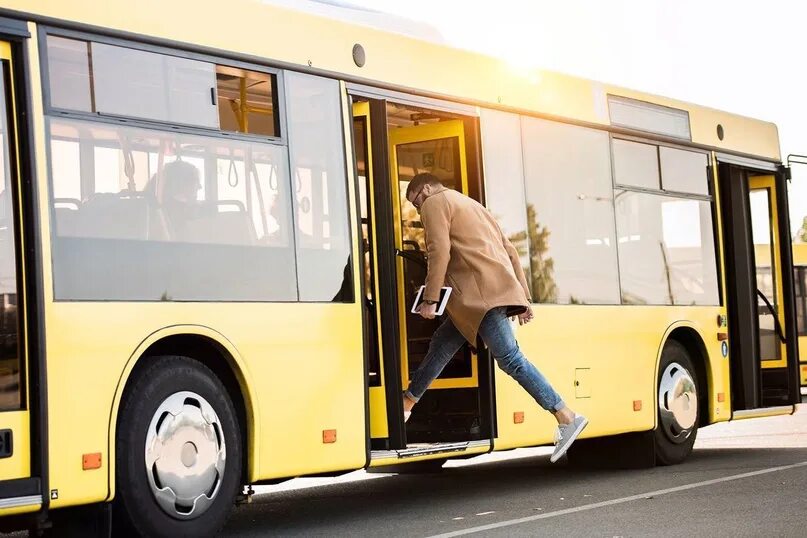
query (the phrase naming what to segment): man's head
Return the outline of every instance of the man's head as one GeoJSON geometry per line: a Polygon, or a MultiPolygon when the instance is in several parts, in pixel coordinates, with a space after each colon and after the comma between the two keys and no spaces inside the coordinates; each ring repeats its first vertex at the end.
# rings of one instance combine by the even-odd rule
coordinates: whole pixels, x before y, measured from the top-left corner
{"type": "Polygon", "coordinates": [[[186,203],[197,201],[198,192],[201,187],[199,170],[195,166],[185,161],[178,160],[164,164],[163,169],[163,200],[168,201],[186,203]]]}
{"type": "Polygon", "coordinates": [[[406,195],[407,199],[419,210],[424,201],[430,196],[442,190],[443,186],[439,179],[431,173],[426,172],[415,175],[408,185],[406,195]]]}

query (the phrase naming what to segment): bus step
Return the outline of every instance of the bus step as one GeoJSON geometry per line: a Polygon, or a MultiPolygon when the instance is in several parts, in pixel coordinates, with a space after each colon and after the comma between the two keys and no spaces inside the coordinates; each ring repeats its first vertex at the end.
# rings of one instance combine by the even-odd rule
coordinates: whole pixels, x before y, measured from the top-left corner
{"type": "Polygon", "coordinates": [[[472,448],[483,446],[490,446],[490,440],[481,440],[477,441],[471,441],[447,443],[433,443],[411,444],[404,449],[371,451],[371,459],[384,459],[394,457],[402,459],[443,453],[458,452],[462,452],[472,448]]]}

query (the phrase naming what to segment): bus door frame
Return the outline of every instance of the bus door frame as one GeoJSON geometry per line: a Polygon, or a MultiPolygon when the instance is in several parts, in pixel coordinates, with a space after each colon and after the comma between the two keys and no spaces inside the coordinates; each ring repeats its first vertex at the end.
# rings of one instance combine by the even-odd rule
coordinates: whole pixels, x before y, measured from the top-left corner
{"type": "MultiPolygon", "coordinates": [[[[468,195],[484,205],[484,190],[479,115],[476,107],[423,96],[417,96],[356,83],[348,82],[346,86],[352,105],[358,102],[367,102],[369,107],[368,127],[373,189],[373,224],[376,243],[373,250],[377,263],[375,268],[378,285],[375,298],[383,321],[377,329],[381,342],[401,342],[401,324],[398,302],[397,263],[395,245],[395,214],[390,149],[387,120],[387,102],[458,114],[476,121],[464,121],[464,137],[468,195]]],[[[384,344],[381,360],[388,435],[386,439],[371,439],[371,447],[374,451],[406,448],[406,432],[403,420],[401,346],[384,344]]],[[[486,349],[478,349],[478,385],[480,393],[480,409],[483,420],[483,438],[495,439],[497,430],[495,404],[494,366],[486,349]]]]}
{"type": "Polygon", "coordinates": [[[770,193],[775,199],[776,211],[772,211],[771,231],[777,235],[779,260],[781,267],[779,283],[782,299],[781,310],[784,315],[782,326],[786,341],[782,349],[786,354],[786,374],[788,391],[787,407],[801,402],[797,341],[791,336],[796,334],[794,282],[792,259],[786,178],[783,167],[772,164],[718,153],[718,179],[724,255],[726,296],[728,314],[732,407],[733,416],[740,419],[742,411],[764,408],[762,394],[765,375],[761,366],[755,254],[751,226],[750,192],[751,188],[750,176],[773,176],[774,186],[770,193]]]}
{"type": "Polygon", "coordinates": [[[17,252],[19,270],[23,270],[24,278],[18,285],[19,292],[18,305],[24,305],[18,312],[25,316],[24,331],[21,335],[20,354],[24,361],[24,378],[29,424],[27,434],[30,447],[29,477],[10,480],[0,480],[0,500],[5,508],[38,506],[39,522],[45,518],[49,505],[49,477],[46,361],[44,354],[44,276],[41,249],[40,211],[37,201],[39,196],[34,155],[33,99],[31,70],[35,68],[31,43],[31,34],[25,21],[0,17],[0,40],[11,48],[11,77],[6,79],[13,94],[13,103],[9,98],[7,103],[15,129],[14,151],[17,167],[15,200],[19,215],[17,235],[22,239],[23,250],[17,252]]]}
{"type": "MultiPolygon", "coordinates": [[[[407,447],[403,417],[400,346],[396,344],[400,339],[394,229],[394,218],[389,165],[387,127],[387,103],[385,99],[366,98],[368,109],[359,114],[355,112],[358,95],[350,92],[354,114],[364,116],[367,120],[366,128],[369,133],[368,151],[372,199],[368,212],[373,232],[368,239],[372,244],[375,263],[375,279],[378,284],[374,294],[377,318],[384,321],[378,324],[377,331],[364,331],[369,336],[375,332],[378,336],[381,356],[380,361],[383,398],[378,398],[386,407],[386,438],[371,438],[371,450],[386,450],[407,447]]],[[[372,421],[375,410],[371,408],[367,419],[372,421]]],[[[381,430],[384,425],[381,419],[381,430]]],[[[373,398],[371,404],[377,399],[373,398]]]]}

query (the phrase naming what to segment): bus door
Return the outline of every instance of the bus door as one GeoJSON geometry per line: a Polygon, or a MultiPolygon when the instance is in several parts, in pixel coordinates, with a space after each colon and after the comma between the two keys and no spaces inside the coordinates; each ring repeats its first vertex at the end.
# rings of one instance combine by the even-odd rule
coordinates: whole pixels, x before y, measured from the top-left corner
{"type": "Polygon", "coordinates": [[[408,385],[411,375],[424,359],[432,335],[442,320],[426,320],[411,312],[412,302],[426,275],[425,237],[419,214],[406,198],[406,189],[414,174],[432,172],[448,187],[476,196],[481,188],[469,180],[469,170],[477,170],[476,159],[470,165],[466,149],[467,121],[448,114],[353,96],[353,138],[363,239],[365,321],[368,359],[368,392],[371,448],[377,451],[411,449],[413,443],[439,444],[445,453],[445,443],[462,442],[479,443],[479,450],[488,450],[492,428],[491,411],[492,389],[488,367],[480,373],[478,357],[466,346],[458,352],[416,407],[410,420],[404,425],[402,409],[402,392],[408,385]],[[480,377],[485,389],[480,392],[480,377]]]}
{"type": "Polygon", "coordinates": [[[800,361],[800,374],[801,392],[803,399],[807,394],[807,243],[794,243],[792,246],[793,250],[794,282],[796,302],[797,318],[798,346],[800,361]]]}
{"type": "Polygon", "coordinates": [[[800,398],[797,343],[795,337],[795,313],[792,263],[789,230],[786,219],[787,203],[783,176],[763,174],[721,162],[719,169],[726,261],[729,342],[723,349],[729,356],[732,381],[732,406],[734,418],[759,415],[751,410],[773,408],[786,413],[800,398]]]}
{"type": "MultiPolygon", "coordinates": [[[[433,334],[444,319],[427,320],[411,312],[411,307],[419,289],[425,282],[427,264],[425,236],[419,213],[406,198],[407,187],[414,176],[427,171],[438,177],[444,186],[468,194],[468,180],[463,120],[454,119],[433,120],[438,118],[418,111],[416,116],[427,119],[422,124],[411,126],[389,125],[389,155],[392,185],[397,281],[401,358],[401,384],[405,387],[425,357],[433,334]]],[[[452,359],[415,408],[407,428],[407,441],[464,440],[470,431],[479,430],[478,418],[467,412],[472,405],[470,399],[477,400],[476,390],[479,378],[478,359],[465,345],[452,359]]],[[[395,116],[407,114],[407,110],[394,109],[395,116]]]]}
{"type": "Polygon", "coordinates": [[[0,42],[0,146],[0,258],[0,513],[12,513],[36,509],[43,502],[38,480],[32,477],[32,433],[28,376],[26,310],[23,291],[25,287],[22,257],[21,211],[19,162],[17,146],[17,118],[14,91],[11,46],[8,42],[0,42]]]}

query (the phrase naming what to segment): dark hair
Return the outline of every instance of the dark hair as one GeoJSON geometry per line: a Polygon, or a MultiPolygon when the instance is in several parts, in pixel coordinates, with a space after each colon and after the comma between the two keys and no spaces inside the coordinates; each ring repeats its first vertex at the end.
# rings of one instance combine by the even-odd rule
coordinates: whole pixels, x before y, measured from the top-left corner
{"type": "Polygon", "coordinates": [[[163,171],[162,200],[172,200],[179,192],[191,193],[195,194],[200,185],[199,171],[195,166],[185,161],[177,160],[163,164],[163,171]]]}
{"type": "Polygon", "coordinates": [[[416,174],[414,178],[409,182],[406,193],[407,200],[411,194],[420,190],[424,185],[438,186],[442,186],[441,182],[434,174],[427,172],[416,174]]]}

